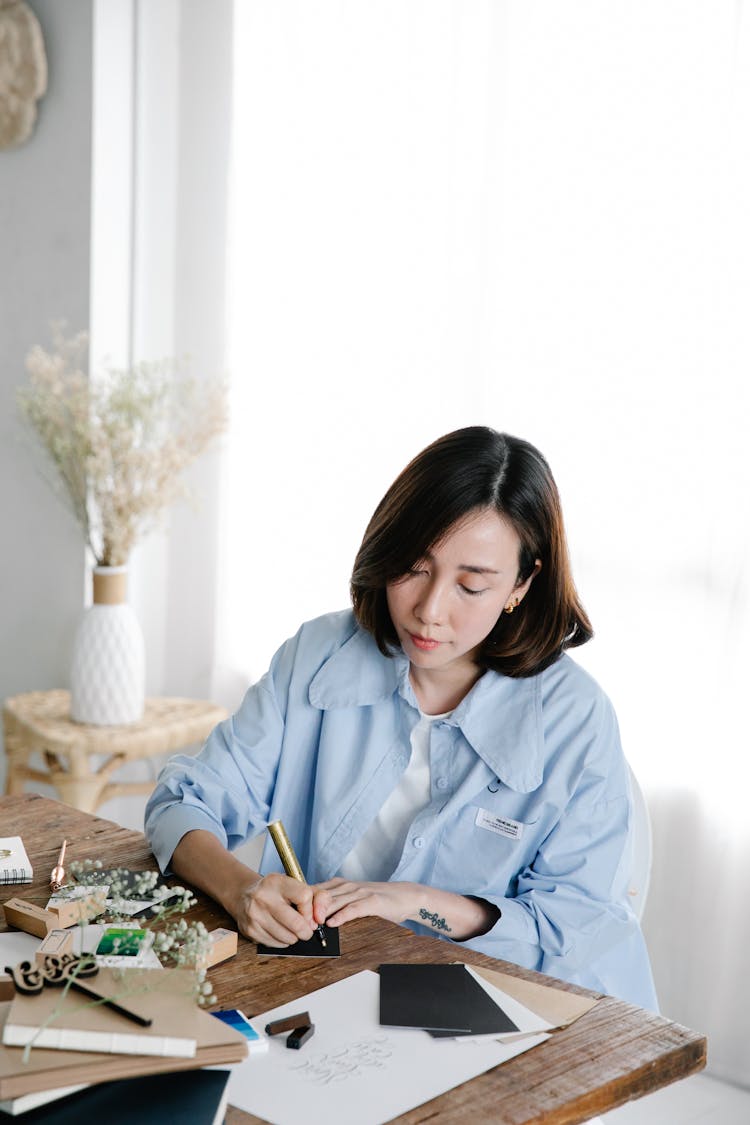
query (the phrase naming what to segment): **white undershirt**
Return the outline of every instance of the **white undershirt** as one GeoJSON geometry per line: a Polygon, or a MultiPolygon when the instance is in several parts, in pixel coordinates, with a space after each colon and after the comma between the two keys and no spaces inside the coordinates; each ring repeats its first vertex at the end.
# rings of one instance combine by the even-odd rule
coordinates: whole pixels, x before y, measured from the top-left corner
{"type": "Polygon", "coordinates": [[[438,715],[421,714],[411,733],[411,753],[409,762],[398,784],[386,800],[377,816],[358,843],[345,858],[339,872],[345,878],[355,881],[385,881],[391,876],[399,862],[409,827],[417,813],[429,803],[431,795],[429,753],[432,722],[448,717],[451,712],[438,715]]]}

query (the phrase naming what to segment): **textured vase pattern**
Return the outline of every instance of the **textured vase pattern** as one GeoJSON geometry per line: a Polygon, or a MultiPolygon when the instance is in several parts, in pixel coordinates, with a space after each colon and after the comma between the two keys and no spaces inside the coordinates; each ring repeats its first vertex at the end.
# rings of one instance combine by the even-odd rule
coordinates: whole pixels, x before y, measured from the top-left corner
{"type": "Polygon", "coordinates": [[[71,717],[77,722],[101,725],[119,725],[138,721],[143,715],[145,687],[145,663],[143,633],[135,613],[128,604],[106,605],[96,604],[85,610],[75,637],[71,673],[71,717]]]}

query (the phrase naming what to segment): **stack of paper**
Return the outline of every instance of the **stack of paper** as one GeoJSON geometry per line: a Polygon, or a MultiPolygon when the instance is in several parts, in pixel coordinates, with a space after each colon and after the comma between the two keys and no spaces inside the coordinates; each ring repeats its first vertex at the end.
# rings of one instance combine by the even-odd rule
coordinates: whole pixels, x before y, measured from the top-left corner
{"type": "Polygon", "coordinates": [[[38,994],[17,994],[13,1000],[4,1027],[2,1041],[5,1046],[24,1046],[30,1043],[35,1047],[144,1055],[194,1056],[197,1044],[197,1030],[205,1014],[199,1010],[194,994],[195,976],[183,970],[117,970],[105,967],[94,976],[80,982],[102,1002],[97,1002],[77,991],[47,986],[38,994]],[[115,1010],[107,1001],[117,1004],[122,1011],[115,1010]],[[122,1012],[131,1013],[136,1019],[128,1019],[122,1012]]]}
{"type": "Polygon", "coordinates": [[[189,1122],[193,1125],[220,1125],[224,1120],[227,1099],[226,1092],[229,1072],[225,1070],[198,1070],[182,1075],[177,1082],[168,1074],[136,1077],[89,1087],[81,1091],[67,1090],[61,1098],[51,1099],[45,1095],[31,1096],[6,1104],[0,1102],[0,1109],[15,1115],[43,1105],[43,1115],[31,1114],[34,1121],[43,1120],[48,1125],[78,1125],[82,1122],[102,1121],[112,1125],[163,1123],[167,1121],[189,1122]]]}
{"type": "Polygon", "coordinates": [[[283,1035],[271,1040],[267,1053],[232,1070],[229,1089],[230,1104],[279,1125],[299,1125],[301,1105],[307,1120],[325,1121],[327,1125],[379,1125],[548,1039],[546,1032],[531,1033],[536,1027],[549,1025],[529,1010],[512,1020],[527,1034],[473,1041],[468,1048],[452,1039],[433,1039],[421,1029],[382,1027],[379,1020],[379,976],[366,970],[253,1018],[259,1026],[303,1010],[308,1010],[316,1032],[300,1051],[287,1050],[283,1035]]]}
{"type": "MultiPolygon", "coordinates": [[[[377,973],[364,971],[254,1017],[258,1026],[306,1010],[315,1026],[315,1034],[299,1052],[286,1049],[283,1035],[270,1040],[267,1054],[234,1068],[230,1079],[228,1100],[232,1105],[280,1125],[299,1125],[301,1105],[307,1120],[325,1121],[327,1125],[379,1125],[548,1040],[551,1029],[568,1025],[598,1001],[495,971],[468,969],[468,981],[454,973],[443,978],[453,977],[458,991],[473,995],[477,1007],[472,1007],[466,1024],[476,1027],[476,1011],[485,1009],[485,1000],[471,986],[480,986],[493,1007],[502,1009],[509,1030],[476,1036],[470,1033],[458,1038],[436,1038],[414,1027],[383,1026],[380,1021],[380,979],[377,973]]],[[[429,998],[431,1013],[426,1022],[438,1022],[429,998]]],[[[417,1025],[421,1029],[424,1012],[418,1016],[417,1025]]],[[[462,1022],[451,1015],[447,1022],[462,1022]]],[[[438,985],[445,996],[444,983],[438,985]]]]}
{"type": "Polygon", "coordinates": [[[71,991],[63,1000],[59,989],[47,988],[37,996],[16,995],[12,1001],[0,1004],[0,1103],[34,1093],[85,1084],[96,1084],[116,1079],[239,1062],[247,1056],[246,1038],[197,1006],[190,990],[192,974],[179,970],[132,970],[122,973],[104,969],[86,984],[97,982],[102,992],[152,1017],[152,1027],[140,1028],[102,1006],[92,1006],[86,998],[71,991]],[[11,1045],[30,1039],[46,1023],[42,1035],[50,1035],[48,1047],[33,1046],[25,1063],[23,1047],[11,1045]],[[102,1050],[85,1049],[92,1033],[103,1035],[102,1050]],[[151,1036],[150,1050],[161,1052],[145,1054],[146,1038],[151,1036]]]}
{"type": "MultiPolygon", "coordinates": [[[[477,1035],[518,1033],[520,1029],[500,1003],[464,964],[385,964],[380,966],[380,1022],[381,1026],[421,1028],[436,1036],[477,1035]]],[[[548,1030],[546,1023],[537,1030],[548,1030]]]]}

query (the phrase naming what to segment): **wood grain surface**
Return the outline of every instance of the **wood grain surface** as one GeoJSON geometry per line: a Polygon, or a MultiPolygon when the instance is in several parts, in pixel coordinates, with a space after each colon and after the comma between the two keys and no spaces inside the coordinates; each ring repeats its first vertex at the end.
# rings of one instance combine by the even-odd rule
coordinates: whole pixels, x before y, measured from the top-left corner
{"type": "MultiPolygon", "coordinates": [[[[701,1034],[607,996],[588,1013],[546,1043],[454,1089],[396,1119],[403,1123],[515,1125],[573,1125],[703,1069],[706,1059],[706,1040],[701,1034]]],[[[383,962],[449,962],[458,960],[489,967],[574,992],[582,990],[428,936],[420,937],[405,928],[374,918],[349,923],[341,931],[342,956],[338,959],[297,959],[258,957],[253,943],[240,937],[237,956],[209,970],[218,1007],[239,1007],[250,1017],[364,969],[375,969],[383,962]]],[[[0,835],[21,835],[35,871],[32,885],[0,888],[0,900],[17,895],[43,906],[49,895],[48,881],[63,838],[68,838],[66,860],[100,859],[105,867],[156,868],[144,836],[100,818],[34,794],[0,797],[0,835]]],[[[211,900],[200,894],[191,918],[202,920],[209,929],[221,926],[236,928],[232,920],[211,900]]],[[[262,1120],[230,1106],[226,1125],[248,1125],[262,1120]]]]}

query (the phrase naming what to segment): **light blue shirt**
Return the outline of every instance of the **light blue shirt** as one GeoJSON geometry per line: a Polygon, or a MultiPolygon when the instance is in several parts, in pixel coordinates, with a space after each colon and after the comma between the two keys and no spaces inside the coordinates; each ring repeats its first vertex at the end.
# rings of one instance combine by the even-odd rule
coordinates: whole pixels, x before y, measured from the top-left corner
{"type": "MultiPolygon", "coordinates": [[[[656,1010],[656,1000],[644,939],[628,903],[631,807],[628,773],[611,704],[593,679],[565,654],[539,675],[516,680],[487,670],[448,718],[433,723],[430,745],[431,797],[411,823],[397,867],[379,877],[420,883],[491,901],[502,913],[492,930],[462,945],[656,1010]]],[[[164,768],[146,810],[146,833],[162,870],[166,870],[180,838],[191,829],[209,830],[230,850],[281,818],[311,884],[332,878],[399,781],[409,760],[411,729],[420,717],[403,653],[386,659],[346,610],[308,622],[277,653],[267,674],[248,691],[238,712],[214,729],[198,757],[176,756],[164,768]]],[[[273,844],[267,839],[260,867],[263,873],[282,869],[273,844]]]]}

